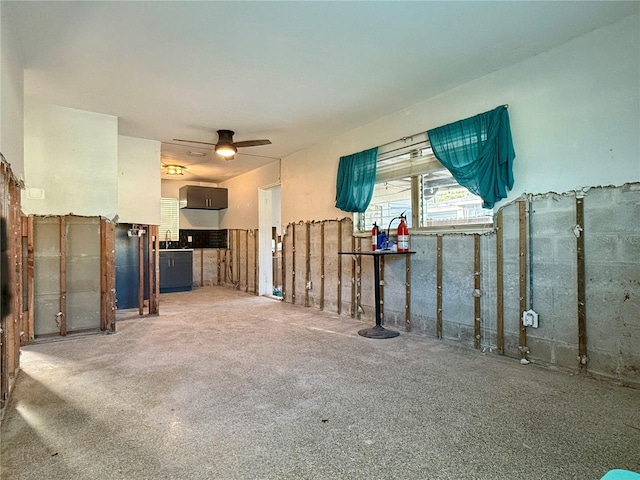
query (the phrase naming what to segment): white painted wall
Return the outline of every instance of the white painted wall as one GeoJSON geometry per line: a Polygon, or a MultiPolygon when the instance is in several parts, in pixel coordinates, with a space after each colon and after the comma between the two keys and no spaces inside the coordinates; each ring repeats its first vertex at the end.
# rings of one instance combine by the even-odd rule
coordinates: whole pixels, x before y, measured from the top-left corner
{"type": "Polygon", "coordinates": [[[161,193],[160,158],[161,142],[124,136],[118,136],[118,209],[119,221],[122,223],[160,225],[160,199],[161,193]]]}
{"type": "Polygon", "coordinates": [[[27,189],[22,191],[22,206],[25,214],[36,214],[100,216],[114,218],[118,210],[118,117],[50,105],[25,105],[25,180],[27,189]],[[45,192],[42,199],[31,198],[41,191],[45,192]]]}
{"type": "MultiPolygon", "coordinates": [[[[179,224],[179,229],[192,229],[196,230],[219,229],[219,210],[180,209],[179,224]]],[[[179,199],[179,191],[181,187],[188,185],[192,185],[210,187],[216,187],[219,185],[214,183],[174,180],[163,180],[161,182],[161,196],[164,198],[174,198],[179,199]]]]}
{"type": "Polygon", "coordinates": [[[229,199],[229,208],[225,210],[220,211],[220,228],[231,229],[254,229],[259,228],[258,207],[258,190],[263,187],[277,185],[280,181],[280,162],[276,161],[262,167],[224,182],[219,185],[228,189],[229,199]]]}
{"type": "Polygon", "coordinates": [[[12,35],[10,18],[4,7],[5,2],[0,2],[0,151],[11,165],[14,174],[19,180],[24,176],[23,101],[23,72],[22,63],[12,35]]]}
{"type": "Polygon", "coordinates": [[[617,185],[640,180],[640,16],[636,15],[573,40],[558,48],[491,74],[288,157],[282,159],[282,220],[284,224],[300,221],[341,218],[350,215],[335,208],[335,185],[339,157],[379,145],[483,112],[502,104],[508,104],[516,157],[514,164],[515,186],[506,202],[524,193],[564,192],[580,186],[617,185]]]}

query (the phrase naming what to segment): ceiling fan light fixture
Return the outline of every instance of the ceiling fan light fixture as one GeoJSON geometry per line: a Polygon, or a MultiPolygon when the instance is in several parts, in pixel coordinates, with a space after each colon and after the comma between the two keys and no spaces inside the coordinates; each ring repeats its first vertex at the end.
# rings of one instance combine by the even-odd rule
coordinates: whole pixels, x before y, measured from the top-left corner
{"type": "Polygon", "coordinates": [[[184,175],[184,170],[186,170],[186,167],[178,165],[162,165],[164,166],[166,175],[171,176],[179,176],[184,175]]]}
{"type": "Polygon", "coordinates": [[[215,153],[227,159],[231,158],[237,153],[237,149],[234,145],[230,144],[224,144],[218,143],[215,147],[215,153]]]}

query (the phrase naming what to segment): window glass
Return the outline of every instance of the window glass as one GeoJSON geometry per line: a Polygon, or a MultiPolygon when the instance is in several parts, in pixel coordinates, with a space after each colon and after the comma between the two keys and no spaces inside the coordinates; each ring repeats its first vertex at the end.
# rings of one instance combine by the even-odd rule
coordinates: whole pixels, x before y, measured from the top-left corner
{"type": "Polygon", "coordinates": [[[379,151],[376,179],[376,184],[371,202],[365,213],[356,215],[355,230],[364,231],[370,230],[375,222],[381,229],[386,231],[392,221],[392,232],[399,222],[392,220],[404,213],[409,228],[451,227],[470,225],[490,224],[493,220],[493,210],[482,209],[482,200],[457,183],[451,174],[434,156],[428,140],[421,139],[405,147],[395,148],[391,146],[388,152],[383,147],[379,151]]]}

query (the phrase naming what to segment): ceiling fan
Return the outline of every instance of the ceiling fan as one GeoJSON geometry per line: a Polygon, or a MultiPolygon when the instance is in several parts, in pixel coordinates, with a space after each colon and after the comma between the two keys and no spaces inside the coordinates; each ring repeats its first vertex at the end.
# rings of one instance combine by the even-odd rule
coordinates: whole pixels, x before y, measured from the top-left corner
{"type": "Polygon", "coordinates": [[[253,140],[234,142],[233,139],[234,132],[230,130],[217,130],[218,138],[218,143],[213,143],[180,139],[174,139],[174,141],[199,144],[208,145],[213,145],[216,153],[227,160],[232,160],[237,152],[238,148],[267,145],[271,144],[271,141],[267,139],[253,140]]]}

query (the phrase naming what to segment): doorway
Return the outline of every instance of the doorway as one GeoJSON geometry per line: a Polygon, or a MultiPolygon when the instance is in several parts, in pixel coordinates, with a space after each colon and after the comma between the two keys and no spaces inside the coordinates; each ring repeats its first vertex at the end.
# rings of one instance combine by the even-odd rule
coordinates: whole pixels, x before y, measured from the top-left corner
{"type": "Polygon", "coordinates": [[[259,191],[259,295],[282,298],[282,253],[281,230],[281,189],[280,184],[261,187],[259,191]]]}

